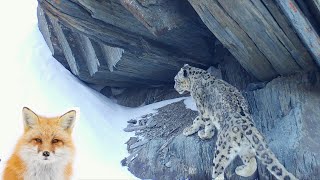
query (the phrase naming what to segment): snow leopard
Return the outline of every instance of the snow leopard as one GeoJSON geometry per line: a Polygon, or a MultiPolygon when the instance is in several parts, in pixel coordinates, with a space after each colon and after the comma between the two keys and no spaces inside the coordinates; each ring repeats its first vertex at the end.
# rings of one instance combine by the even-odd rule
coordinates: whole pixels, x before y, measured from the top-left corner
{"type": "Polygon", "coordinates": [[[214,154],[213,162],[212,179],[223,180],[226,167],[232,162],[236,156],[240,156],[243,165],[237,167],[235,171],[238,176],[249,177],[257,170],[257,164],[256,157],[265,165],[272,175],[281,180],[296,180],[297,178],[285,169],[268,146],[265,139],[255,126],[249,111],[249,106],[246,100],[239,90],[222,79],[217,79],[206,71],[189,65],[185,64],[177,74],[174,79],[175,83],[174,87],[178,93],[182,94],[189,91],[194,100],[199,114],[194,120],[192,125],[184,129],[183,134],[187,136],[191,135],[197,132],[201,139],[208,139],[214,136],[215,129],[217,129],[217,139],[214,154]],[[200,128],[204,126],[204,130],[200,128]]]}

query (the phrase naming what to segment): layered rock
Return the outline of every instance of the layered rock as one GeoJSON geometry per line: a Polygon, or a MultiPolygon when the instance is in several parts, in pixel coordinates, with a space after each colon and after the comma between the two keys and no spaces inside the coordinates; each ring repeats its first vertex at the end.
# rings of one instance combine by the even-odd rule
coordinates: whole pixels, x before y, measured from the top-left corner
{"type": "Polygon", "coordinates": [[[40,0],[38,11],[39,27],[47,42],[54,56],[74,74],[84,81],[90,84],[96,84],[115,87],[127,87],[147,85],[163,85],[171,83],[174,75],[184,63],[192,64],[203,67],[214,64],[214,50],[216,39],[206,28],[202,23],[195,12],[187,2],[177,3],[182,1],[156,1],[153,3],[142,4],[136,7],[149,10],[144,14],[133,14],[125,8],[135,12],[133,8],[129,7],[132,3],[125,1],[120,2],[115,0],[101,1],[90,1],[80,0],[76,1],[62,0],[57,1],[51,0],[40,0]],[[151,16],[153,11],[159,11],[156,17],[151,16]],[[147,18],[147,20],[141,19],[136,19],[135,16],[147,18]],[[167,10],[158,7],[168,7],[172,7],[167,10]],[[146,23],[150,25],[146,28],[146,23]],[[147,22],[144,24],[139,21],[147,22]]]}
{"type": "Polygon", "coordinates": [[[319,63],[319,50],[320,44],[317,33],[313,30],[313,26],[309,25],[309,20],[302,17],[304,15],[298,13],[299,7],[292,1],[269,1],[265,0],[259,1],[242,1],[232,0],[228,1],[220,0],[206,0],[202,1],[194,0],[188,0],[192,5],[203,21],[212,32],[222,43],[236,58],[239,62],[247,71],[252,73],[255,77],[261,80],[267,80],[273,78],[278,75],[285,75],[300,71],[307,71],[314,68],[314,60],[319,63]],[[301,18],[296,21],[288,16],[283,15],[282,11],[286,12],[292,10],[291,8],[295,8],[294,17],[301,18]],[[302,33],[300,37],[304,41],[301,41],[295,31],[300,32],[300,28],[304,31],[309,28],[308,32],[302,33]],[[308,48],[305,48],[303,42],[308,41],[307,36],[313,38],[305,44],[308,48]],[[290,7],[282,5],[289,2],[292,6],[290,7]],[[300,26],[292,29],[289,25],[300,26]],[[280,5],[281,9],[277,7],[280,5]]]}
{"type": "Polygon", "coordinates": [[[256,1],[237,1],[207,0],[203,1],[191,0],[153,0],[149,1],[141,0],[108,0],[104,1],[92,0],[39,0],[38,16],[40,29],[54,57],[81,79],[89,84],[113,87],[123,87],[164,85],[173,83],[173,76],[184,63],[188,63],[200,67],[206,68],[212,65],[218,65],[224,58],[224,50],[220,48],[222,43],[243,67],[247,71],[259,80],[270,80],[279,75],[286,75],[303,71],[309,71],[316,68],[316,63],[320,64],[320,44],[318,18],[320,13],[318,1],[270,1],[266,0],[256,1]]]}
{"type": "MultiPolygon", "coordinates": [[[[264,133],[269,142],[271,148],[284,165],[300,179],[318,179],[320,171],[320,153],[318,150],[320,146],[320,122],[317,120],[320,114],[320,72],[311,72],[306,74],[298,74],[293,76],[277,78],[269,83],[262,89],[246,93],[257,127],[264,133]]],[[[265,168],[259,168],[259,172],[265,172],[265,168]]],[[[271,178],[271,175],[265,176],[259,177],[271,178]]]]}

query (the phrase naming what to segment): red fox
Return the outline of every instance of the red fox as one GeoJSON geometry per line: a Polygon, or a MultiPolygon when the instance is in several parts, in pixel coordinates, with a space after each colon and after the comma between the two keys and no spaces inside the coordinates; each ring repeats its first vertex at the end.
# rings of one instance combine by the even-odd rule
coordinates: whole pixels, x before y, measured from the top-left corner
{"type": "Polygon", "coordinates": [[[4,180],[68,180],[71,178],[72,170],[72,164],[74,157],[75,149],[71,135],[76,117],[76,111],[72,110],[58,117],[47,118],[36,114],[28,108],[24,107],[22,111],[23,115],[24,129],[24,133],[18,142],[12,155],[9,159],[4,170],[3,177],[4,180]]]}

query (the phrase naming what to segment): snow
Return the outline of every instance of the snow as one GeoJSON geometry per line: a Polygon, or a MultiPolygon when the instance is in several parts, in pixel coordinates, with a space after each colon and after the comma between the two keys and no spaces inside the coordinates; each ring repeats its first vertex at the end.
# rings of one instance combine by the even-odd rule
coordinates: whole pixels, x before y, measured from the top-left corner
{"type": "Polygon", "coordinates": [[[196,104],[191,96],[187,97],[184,101],[184,103],[186,108],[194,111],[198,111],[197,110],[196,104]]]}
{"type": "Polygon", "coordinates": [[[22,1],[8,1],[7,5],[1,7],[0,19],[3,25],[1,29],[1,57],[3,61],[2,68],[0,72],[0,80],[2,84],[0,91],[1,122],[0,137],[0,176],[2,177],[3,168],[5,162],[10,156],[17,140],[22,133],[22,128],[21,110],[25,105],[40,115],[51,116],[61,115],[71,109],[76,109],[78,116],[74,132],[74,138],[76,146],[76,154],[74,179],[138,179],[132,176],[125,167],[121,167],[120,161],[127,156],[126,147],[125,143],[129,138],[131,134],[123,131],[127,124],[126,121],[150,113],[156,113],[156,109],[165,105],[185,99],[191,104],[187,98],[179,98],[165,101],[137,108],[128,108],[117,105],[114,101],[107,98],[87,86],[76,78],[58,62],[51,55],[51,53],[37,27],[36,12],[36,8],[37,4],[35,0],[26,0],[22,1]],[[13,8],[21,13],[18,18],[14,16],[8,16],[13,8]]]}

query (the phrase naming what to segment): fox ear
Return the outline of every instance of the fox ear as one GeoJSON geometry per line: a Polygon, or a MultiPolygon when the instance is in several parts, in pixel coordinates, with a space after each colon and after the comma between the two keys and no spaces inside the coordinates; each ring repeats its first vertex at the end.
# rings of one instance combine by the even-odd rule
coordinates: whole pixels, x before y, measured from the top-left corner
{"type": "Polygon", "coordinates": [[[72,111],[69,111],[63,115],[61,116],[60,116],[59,120],[60,118],[59,122],[61,127],[66,130],[72,130],[72,128],[73,128],[76,117],[76,111],[74,110],[70,110],[72,111]]]}
{"type": "Polygon", "coordinates": [[[35,127],[39,122],[38,117],[33,111],[26,107],[24,107],[22,111],[23,118],[24,124],[25,129],[27,130],[27,129],[35,127]]]}

